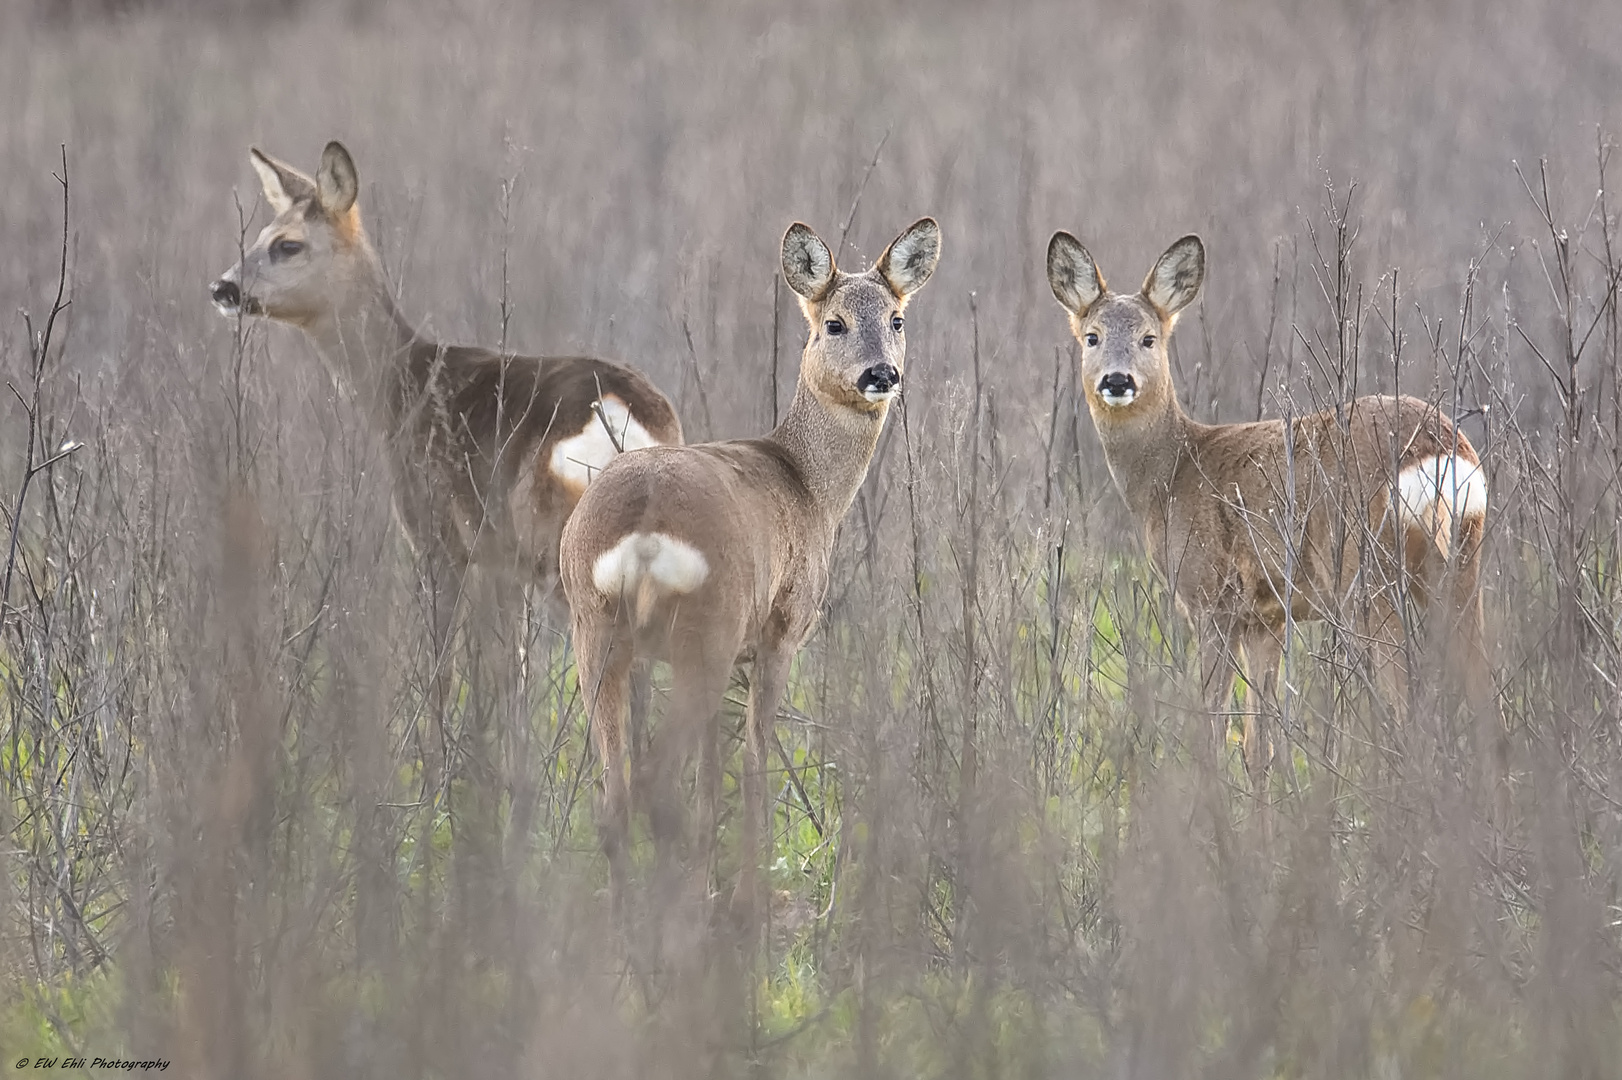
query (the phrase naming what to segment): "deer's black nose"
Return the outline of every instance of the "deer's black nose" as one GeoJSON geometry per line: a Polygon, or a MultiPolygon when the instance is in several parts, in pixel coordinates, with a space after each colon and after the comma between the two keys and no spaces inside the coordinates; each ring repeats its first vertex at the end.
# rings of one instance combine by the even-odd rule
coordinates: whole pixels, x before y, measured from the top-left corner
{"type": "Polygon", "coordinates": [[[865,394],[887,394],[900,384],[901,378],[900,372],[891,364],[881,363],[868,368],[858,379],[857,389],[865,394]]]}
{"type": "Polygon", "coordinates": [[[222,307],[233,308],[240,306],[241,300],[241,295],[239,287],[235,282],[227,279],[219,279],[211,287],[211,297],[214,302],[222,307]]]}
{"type": "Polygon", "coordinates": [[[1123,398],[1135,395],[1136,389],[1135,379],[1129,374],[1120,372],[1111,372],[1104,375],[1100,380],[1098,388],[1100,394],[1107,398],[1123,398]]]}

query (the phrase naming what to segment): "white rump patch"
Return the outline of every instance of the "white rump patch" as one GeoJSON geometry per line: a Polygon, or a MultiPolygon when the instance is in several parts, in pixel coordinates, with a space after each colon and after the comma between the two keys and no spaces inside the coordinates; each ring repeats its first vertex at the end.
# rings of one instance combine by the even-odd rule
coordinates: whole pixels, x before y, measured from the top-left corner
{"type": "Polygon", "coordinates": [[[688,594],[699,588],[709,575],[708,561],[702,552],[686,542],[662,533],[631,533],[598,557],[593,566],[593,583],[600,593],[610,596],[631,593],[649,579],[663,592],[669,594],[688,594]]]}
{"type": "Polygon", "coordinates": [[[577,492],[583,491],[595,476],[623,451],[661,445],[635,418],[626,404],[616,396],[604,395],[585,426],[577,435],[561,440],[554,445],[550,460],[550,469],[561,481],[577,492]]]}
{"type": "Polygon", "coordinates": [[[1486,515],[1488,494],[1485,473],[1481,466],[1452,455],[1439,455],[1414,462],[1402,470],[1397,479],[1398,495],[1404,519],[1429,533],[1437,529],[1438,509],[1447,509],[1453,518],[1480,517],[1486,515]]]}

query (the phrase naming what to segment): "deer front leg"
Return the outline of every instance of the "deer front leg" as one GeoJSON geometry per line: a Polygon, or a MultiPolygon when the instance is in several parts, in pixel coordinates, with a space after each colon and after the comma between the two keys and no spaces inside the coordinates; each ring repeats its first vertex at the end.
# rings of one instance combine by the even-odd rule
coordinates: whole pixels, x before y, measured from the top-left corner
{"type": "Polygon", "coordinates": [[[447,745],[446,714],[452,699],[451,646],[463,589],[463,582],[471,556],[456,527],[452,508],[446,500],[434,498],[421,475],[412,476],[402,469],[395,472],[395,515],[414,552],[422,582],[430,640],[429,674],[433,737],[438,742],[436,757],[443,762],[447,745]]]}
{"type": "Polygon", "coordinates": [[[1229,637],[1214,620],[1205,620],[1198,627],[1198,652],[1201,674],[1201,695],[1209,723],[1211,752],[1215,763],[1220,763],[1226,746],[1231,701],[1236,668],[1235,659],[1229,637]]]}
{"type": "Polygon", "coordinates": [[[1280,665],[1283,653],[1281,635],[1266,627],[1256,627],[1245,635],[1242,648],[1248,700],[1244,718],[1244,757],[1253,795],[1257,801],[1265,833],[1271,834],[1268,776],[1274,752],[1273,725],[1278,714],[1278,686],[1280,665]]]}
{"type": "Polygon", "coordinates": [[[424,550],[420,559],[425,615],[429,635],[424,710],[424,720],[420,728],[424,766],[424,797],[433,801],[449,783],[452,766],[450,712],[454,698],[454,684],[452,654],[460,603],[460,585],[463,569],[443,548],[436,545],[424,550]]]}

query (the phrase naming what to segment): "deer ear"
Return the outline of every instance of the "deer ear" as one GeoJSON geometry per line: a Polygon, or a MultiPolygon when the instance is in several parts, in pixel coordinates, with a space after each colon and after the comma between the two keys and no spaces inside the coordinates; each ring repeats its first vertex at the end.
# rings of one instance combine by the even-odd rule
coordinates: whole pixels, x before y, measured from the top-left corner
{"type": "Polygon", "coordinates": [[[1074,316],[1082,317],[1108,288],[1088,250],[1072,234],[1061,230],[1054,234],[1048,247],[1047,270],[1050,286],[1058,302],[1074,316]]]}
{"type": "Polygon", "coordinates": [[[785,233],[782,248],[782,267],[786,282],[795,293],[809,301],[820,301],[826,294],[834,279],[835,269],[833,258],[825,243],[806,225],[796,222],[785,233]]]}
{"type": "Polygon", "coordinates": [[[1142,290],[1144,298],[1167,320],[1171,320],[1195,298],[1203,281],[1205,269],[1205,251],[1200,237],[1191,234],[1176,241],[1158,260],[1145,279],[1142,290]]]}
{"type": "Polygon", "coordinates": [[[316,195],[316,184],[311,178],[294,168],[267,156],[253,147],[250,151],[250,160],[260,179],[265,198],[277,215],[283,213],[302,198],[316,195]]]}
{"type": "Polygon", "coordinates": [[[344,215],[354,206],[358,193],[358,178],[352,158],[344,146],[336,141],[331,141],[325,147],[317,175],[318,196],[321,206],[327,213],[336,217],[344,215]]]}
{"type": "Polygon", "coordinates": [[[937,265],[941,247],[941,233],[937,221],[925,216],[907,228],[894,240],[876,262],[875,267],[897,298],[905,298],[928,282],[937,265]]]}

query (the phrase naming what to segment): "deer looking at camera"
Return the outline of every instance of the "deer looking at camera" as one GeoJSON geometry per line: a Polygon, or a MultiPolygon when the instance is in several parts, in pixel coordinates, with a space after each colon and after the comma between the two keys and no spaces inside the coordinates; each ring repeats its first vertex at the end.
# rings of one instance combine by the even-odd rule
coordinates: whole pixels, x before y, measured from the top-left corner
{"type": "MultiPolygon", "coordinates": [[[[210,286],[213,302],[226,316],[259,316],[296,326],[307,334],[334,381],[351,389],[388,445],[395,514],[437,588],[448,584],[453,597],[470,565],[508,573],[550,591],[556,580],[558,543],[565,521],[593,477],[624,450],[682,442],[681,426],[671,404],[644,376],[622,365],[586,357],[539,358],[504,355],[480,348],[436,343],[416,331],[397,308],[377,253],[366,237],[357,203],[358,175],[348,150],[335,140],[326,146],[315,179],[254,149],[249,155],[275,217],[233,267],[210,286]]],[[[436,649],[444,646],[455,608],[454,599],[435,610],[436,649]]]]}
{"type": "Polygon", "coordinates": [[[1492,684],[1483,649],[1478,577],[1487,503],[1486,475],[1471,442],[1430,404],[1408,396],[1364,396],[1336,409],[1290,419],[1215,425],[1197,423],[1182,411],[1171,377],[1167,345],[1179,313],[1194,300],[1205,275],[1205,249],[1196,235],[1179,239],[1159,258],[1136,294],[1111,293],[1089,252],[1063,230],[1049,242],[1048,278],[1080,344],[1080,377],[1111,474],[1147,539],[1147,548],[1197,632],[1203,691],[1220,736],[1234,684],[1234,656],[1241,653],[1245,680],[1262,699],[1245,717],[1244,755],[1256,794],[1262,794],[1273,747],[1265,725],[1275,700],[1287,620],[1347,619],[1363,637],[1383,691],[1398,715],[1406,711],[1409,677],[1403,608],[1405,596],[1443,616],[1449,668],[1479,713],[1491,702],[1492,684]]]}
{"type": "Polygon", "coordinates": [[[828,582],[834,535],[863,481],[905,366],[904,310],[911,295],[927,282],[937,263],[941,236],[936,222],[925,217],[900,234],[866,273],[839,272],[828,248],[808,227],[795,223],[782,243],[782,270],[810,327],[793,402],[778,428],[762,438],[653,449],[615,460],[586,492],[565,528],[560,553],[563,588],[570,604],[580,686],[606,773],[600,826],[611,873],[611,901],[617,910],[625,886],[629,805],[624,739],[628,671],[638,657],[661,657],[671,664],[673,689],[650,768],[651,822],[661,856],[684,831],[678,775],[695,746],[701,749],[700,807],[712,812],[719,782],[710,730],[735,664],[750,664],[743,775],[742,871],[733,906],[747,923],[755,916],[760,830],[765,821],[766,738],[782,697],[791,661],[815,622],[828,582]]]}

